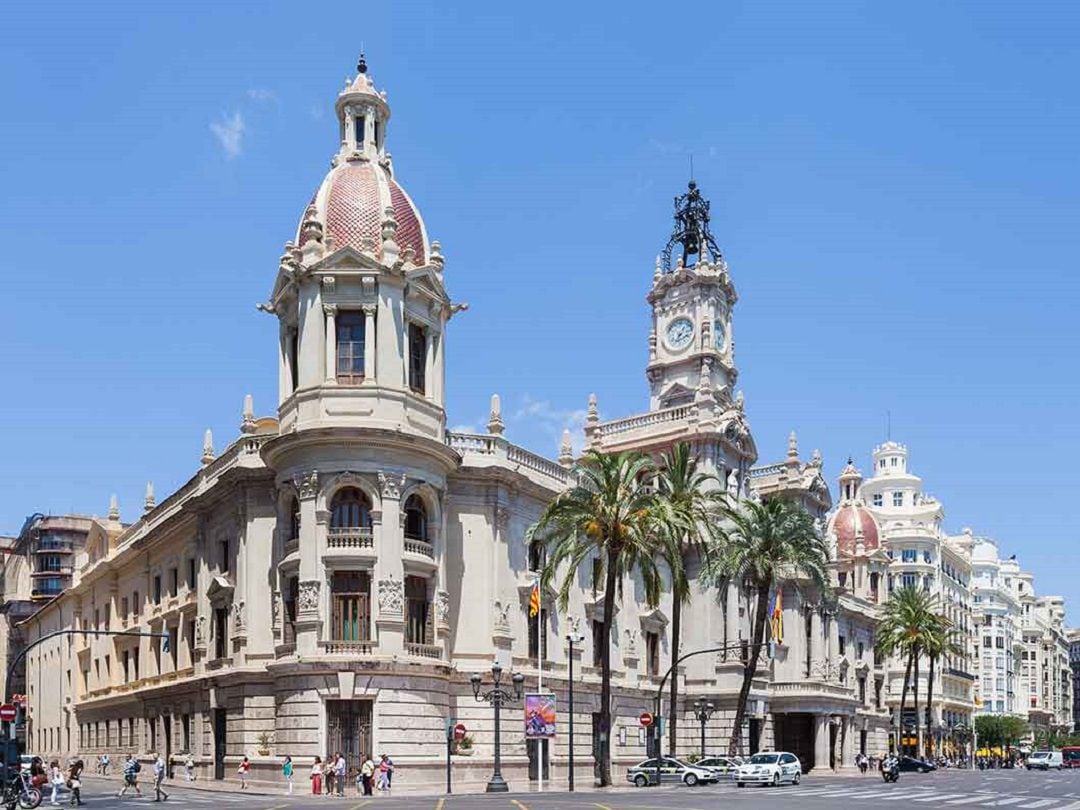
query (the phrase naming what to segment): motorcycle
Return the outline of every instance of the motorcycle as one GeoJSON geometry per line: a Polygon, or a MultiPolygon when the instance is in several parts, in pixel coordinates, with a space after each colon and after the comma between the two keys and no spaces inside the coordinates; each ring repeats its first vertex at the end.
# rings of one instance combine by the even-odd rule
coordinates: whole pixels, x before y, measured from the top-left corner
{"type": "Polygon", "coordinates": [[[0,802],[6,810],[15,810],[16,806],[24,810],[34,810],[42,803],[42,794],[39,788],[32,785],[28,772],[20,771],[16,776],[8,780],[4,786],[0,802]]]}
{"type": "Polygon", "coordinates": [[[881,771],[884,782],[889,783],[894,783],[898,781],[900,773],[899,764],[899,760],[895,758],[890,758],[882,762],[881,771]]]}

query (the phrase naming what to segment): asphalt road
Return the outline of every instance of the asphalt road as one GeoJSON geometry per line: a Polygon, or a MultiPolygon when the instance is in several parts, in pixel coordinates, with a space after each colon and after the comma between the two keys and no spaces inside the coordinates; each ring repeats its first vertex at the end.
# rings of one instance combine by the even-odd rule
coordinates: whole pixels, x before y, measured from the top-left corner
{"type": "MultiPolygon", "coordinates": [[[[342,798],[225,793],[192,790],[179,785],[169,787],[170,798],[162,810],[211,810],[215,808],[255,810],[283,810],[336,807],[342,810],[383,807],[393,810],[638,810],[698,810],[731,806],[741,810],[799,807],[814,810],[843,807],[872,807],[879,802],[907,810],[908,805],[930,808],[970,808],[1007,807],[1016,810],[1080,810],[1080,769],[1047,773],[1008,770],[977,772],[947,770],[926,775],[903,774],[898,784],[885,784],[877,773],[841,777],[807,776],[799,786],[737,788],[731,784],[695,787],[625,788],[603,791],[516,793],[498,795],[404,796],[363,798],[353,795],[342,798]]],[[[106,783],[95,780],[84,793],[87,806],[95,810],[114,810],[153,803],[152,788],[141,797],[116,798],[115,792],[104,793],[106,783]]],[[[49,808],[47,793],[42,808],[49,808]]]]}

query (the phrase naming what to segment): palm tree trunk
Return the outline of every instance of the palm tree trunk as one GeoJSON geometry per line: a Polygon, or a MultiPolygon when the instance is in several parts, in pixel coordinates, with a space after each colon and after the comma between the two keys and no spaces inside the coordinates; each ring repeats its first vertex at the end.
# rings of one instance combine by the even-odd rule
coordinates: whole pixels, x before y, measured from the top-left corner
{"type": "Polygon", "coordinates": [[[601,738],[597,749],[599,756],[600,787],[612,785],[610,749],[611,715],[611,691],[610,632],[613,616],[617,582],[616,549],[609,548],[608,555],[603,609],[602,632],[603,643],[601,651],[601,687],[600,730],[601,738]]]}
{"type": "Polygon", "coordinates": [[[932,704],[936,656],[932,655],[929,658],[929,669],[927,693],[926,706],[926,716],[925,725],[926,729],[924,737],[924,754],[928,760],[931,755],[930,749],[932,730],[932,704]]]}
{"type": "Polygon", "coordinates": [[[922,726],[919,716],[919,704],[918,700],[919,692],[919,665],[920,653],[917,646],[913,652],[914,658],[913,700],[913,705],[915,720],[916,748],[915,748],[916,756],[921,749],[918,738],[921,736],[921,730],[922,726]]]}
{"type": "Polygon", "coordinates": [[[913,654],[909,652],[906,666],[901,698],[897,720],[896,752],[899,755],[902,749],[903,729],[903,721],[910,681],[913,663],[913,654]]]}
{"type": "Polygon", "coordinates": [[[677,756],[677,723],[678,691],[678,669],[674,666],[679,656],[681,628],[682,601],[673,594],[671,630],[671,658],[673,669],[671,674],[669,724],[669,753],[673,756],[677,756]]]}
{"type": "Polygon", "coordinates": [[[746,706],[753,680],[755,676],[767,619],[770,582],[759,586],[756,591],[756,604],[752,629],[752,643],[744,670],[743,682],[740,689],[732,731],[730,736],[728,753],[730,757],[737,755],[741,738],[741,728],[746,712],[746,706]]]}

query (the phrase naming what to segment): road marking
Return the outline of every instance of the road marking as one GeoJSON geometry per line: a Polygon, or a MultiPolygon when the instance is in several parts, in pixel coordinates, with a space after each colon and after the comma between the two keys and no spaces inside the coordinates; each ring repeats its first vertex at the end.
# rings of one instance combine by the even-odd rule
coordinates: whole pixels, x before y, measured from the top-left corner
{"type": "Polygon", "coordinates": [[[611,810],[613,809],[605,805],[597,803],[594,803],[594,806],[600,810],[611,810]]]}
{"type": "Polygon", "coordinates": [[[442,810],[445,803],[445,797],[439,797],[436,803],[434,810],[442,810]]]}
{"type": "Polygon", "coordinates": [[[374,800],[368,799],[370,800],[365,800],[350,808],[350,810],[358,810],[363,807],[372,802],[374,800]]]}
{"type": "Polygon", "coordinates": [[[281,809],[289,806],[288,803],[280,803],[282,804],[273,805],[265,810],[281,810],[281,809]]]}
{"type": "Polygon", "coordinates": [[[1020,797],[1014,797],[1001,799],[996,802],[994,806],[1006,806],[1016,804],[1029,798],[1030,797],[1022,796],[1020,797]]]}
{"type": "Polygon", "coordinates": [[[993,796],[983,795],[977,795],[961,799],[955,799],[947,801],[946,803],[952,805],[959,805],[983,802],[988,802],[993,800],[993,796]]]}
{"type": "Polygon", "coordinates": [[[943,794],[931,793],[930,794],[921,796],[917,798],[912,799],[913,802],[944,801],[950,799],[957,798],[967,795],[962,793],[943,794]]]}
{"type": "Polygon", "coordinates": [[[512,799],[510,803],[514,805],[520,810],[529,810],[528,806],[516,799],[512,799]]]}
{"type": "Polygon", "coordinates": [[[1056,799],[1044,799],[1021,805],[1019,806],[1022,808],[1038,808],[1053,804],[1058,800],[1056,799]]]}

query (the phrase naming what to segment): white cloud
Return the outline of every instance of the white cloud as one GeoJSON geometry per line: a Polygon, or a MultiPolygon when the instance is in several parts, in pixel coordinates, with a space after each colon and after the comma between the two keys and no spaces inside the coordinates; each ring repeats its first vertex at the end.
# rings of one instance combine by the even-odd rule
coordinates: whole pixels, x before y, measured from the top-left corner
{"type": "Polygon", "coordinates": [[[536,399],[527,393],[522,396],[521,404],[510,416],[508,421],[512,423],[526,423],[536,427],[560,440],[564,430],[569,430],[576,454],[582,449],[584,441],[583,430],[587,415],[587,409],[563,409],[555,407],[550,401],[536,399]]]}
{"type": "Polygon", "coordinates": [[[218,122],[213,122],[209,125],[212,132],[218,140],[225,154],[226,158],[231,159],[239,155],[242,150],[242,140],[246,128],[243,116],[238,111],[218,122]]]}
{"type": "Polygon", "coordinates": [[[468,424],[458,424],[447,429],[451,432],[456,433],[475,434],[480,432],[478,428],[474,425],[468,424]]]}
{"type": "Polygon", "coordinates": [[[267,103],[276,101],[276,94],[271,90],[264,88],[252,88],[247,91],[247,95],[251,100],[262,103],[267,103]]]}

